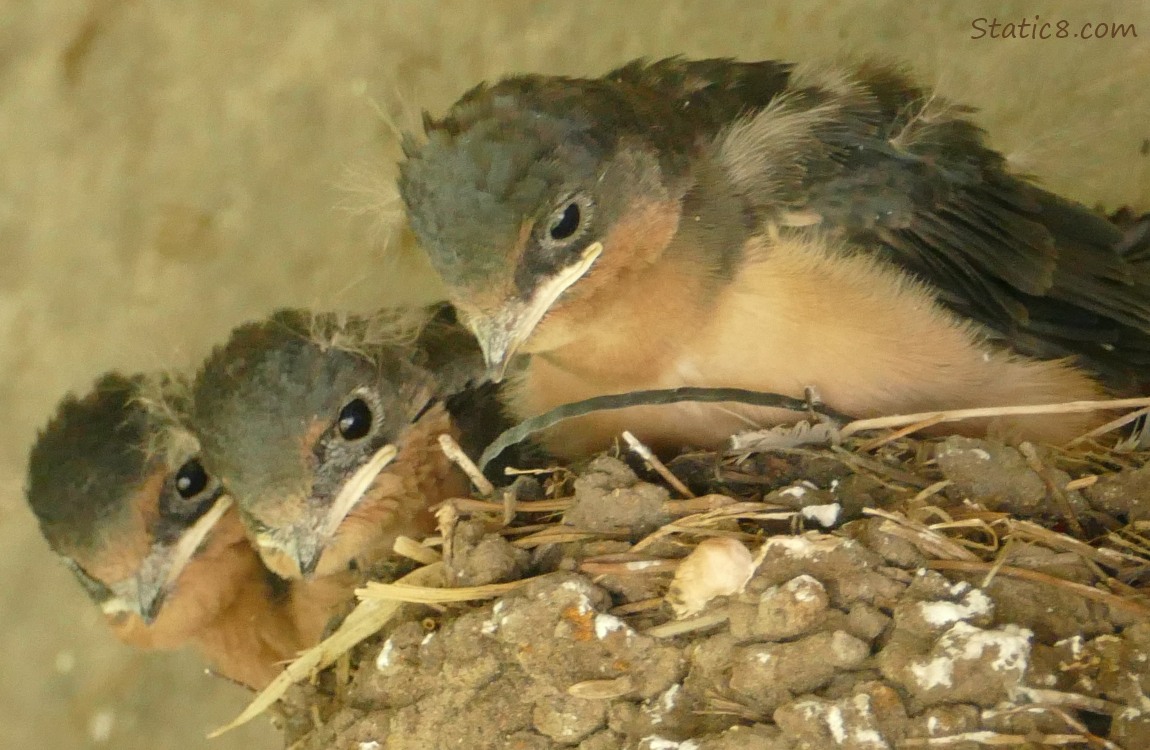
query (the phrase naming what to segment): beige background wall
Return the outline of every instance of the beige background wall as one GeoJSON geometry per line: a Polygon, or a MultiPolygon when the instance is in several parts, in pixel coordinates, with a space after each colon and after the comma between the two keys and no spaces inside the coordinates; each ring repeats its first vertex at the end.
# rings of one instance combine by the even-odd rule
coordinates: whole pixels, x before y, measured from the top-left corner
{"type": "Polygon", "coordinates": [[[21,497],[23,459],[35,430],[65,390],[85,387],[101,370],[189,366],[236,323],[286,304],[352,308],[429,297],[435,292],[422,265],[399,254],[384,258],[385,232],[371,207],[384,201],[396,154],[395,126],[412,123],[422,105],[438,112],[479,79],[521,70],[596,74],[634,56],[684,54],[805,59],[847,53],[895,55],[909,61],[945,93],[977,105],[995,143],[1046,183],[1086,203],[1150,205],[1150,18],[1144,2],[798,2],[736,1],[596,2],[276,0],[0,0],[0,409],[6,428],[0,441],[0,748],[274,748],[275,736],[262,725],[209,744],[201,735],[241,706],[243,692],[201,675],[192,656],[137,654],[119,646],[40,540],[21,497]],[[1016,20],[1038,14],[1050,20],[1133,22],[1140,37],[1121,40],[971,40],[971,20],[981,16],[1016,20]]]}

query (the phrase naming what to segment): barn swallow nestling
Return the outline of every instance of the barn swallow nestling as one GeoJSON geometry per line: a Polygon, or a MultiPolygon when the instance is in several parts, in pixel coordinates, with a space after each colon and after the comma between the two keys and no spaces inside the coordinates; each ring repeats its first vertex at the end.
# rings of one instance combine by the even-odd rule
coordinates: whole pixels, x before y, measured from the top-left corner
{"type": "Polygon", "coordinates": [[[191,644],[199,648],[216,672],[255,689],[268,683],[305,643],[286,584],[269,573],[248,541],[232,501],[198,461],[196,439],[184,428],[173,405],[175,380],[106,374],[84,398],[67,397],[33,446],[28,465],[27,498],[51,547],[62,556],[123,642],[142,648],[172,649],[191,644]]]}
{"type": "Polygon", "coordinates": [[[392,312],[370,317],[347,317],[285,309],[265,320],[239,327],[202,367],[194,387],[194,419],[203,441],[205,465],[220,475],[240,506],[241,514],[267,565],[283,577],[321,579],[367,569],[387,558],[398,535],[424,537],[436,527],[430,507],[445,498],[467,494],[468,479],[442,454],[436,437],[444,432],[458,438],[461,431],[451,412],[453,396],[484,370],[481,356],[469,332],[440,315],[426,323],[427,311],[392,312]]]}
{"type": "MultiPolygon", "coordinates": [[[[407,138],[399,183],[411,224],[465,321],[477,336],[494,378],[501,377],[516,353],[526,355],[506,393],[517,417],[533,416],[560,404],[604,394],[684,386],[734,387],[799,396],[811,386],[829,407],[857,417],[958,408],[1071,401],[1134,389],[1150,354],[1150,265],[1119,250],[1120,232],[1102,217],[1014,176],[969,118],[970,110],[929,95],[895,69],[878,65],[815,68],[780,63],[674,59],[631,63],[596,80],[528,75],[480,85],[464,95],[441,120],[425,117],[426,139],[407,138]]],[[[794,416],[725,404],[642,407],[586,416],[552,433],[548,448],[569,456],[599,448],[624,428],[662,450],[719,443],[734,431],[794,416]]],[[[1061,442],[1082,432],[1097,416],[1019,417],[964,429],[997,429],[1009,437],[1061,442]]]]}

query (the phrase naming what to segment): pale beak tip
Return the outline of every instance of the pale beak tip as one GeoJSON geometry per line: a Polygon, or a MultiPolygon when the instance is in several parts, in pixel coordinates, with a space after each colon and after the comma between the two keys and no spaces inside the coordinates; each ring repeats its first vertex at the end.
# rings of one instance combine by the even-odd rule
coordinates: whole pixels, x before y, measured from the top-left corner
{"type": "Polygon", "coordinates": [[[504,379],[511,357],[505,346],[497,348],[488,346],[486,341],[481,340],[481,348],[483,353],[487,379],[491,382],[498,383],[504,379]]]}
{"type": "Polygon", "coordinates": [[[301,575],[304,579],[308,579],[312,578],[318,567],[323,554],[323,549],[320,545],[311,549],[301,549],[296,559],[297,564],[301,575]]]}
{"type": "Polygon", "coordinates": [[[486,374],[487,380],[493,383],[500,383],[504,379],[506,372],[506,362],[489,362],[487,365],[486,374]]]}
{"type": "Polygon", "coordinates": [[[158,618],[165,599],[166,592],[162,590],[148,597],[143,597],[139,603],[139,614],[144,623],[149,626],[153,625],[158,618]]]}

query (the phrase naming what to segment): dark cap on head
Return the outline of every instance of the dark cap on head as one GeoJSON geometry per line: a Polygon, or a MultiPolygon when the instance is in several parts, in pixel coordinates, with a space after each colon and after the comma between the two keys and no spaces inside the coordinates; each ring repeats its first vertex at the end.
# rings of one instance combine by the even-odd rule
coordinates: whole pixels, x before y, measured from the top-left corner
{"type": "Polygon", "coordinates": [[[465,94],[441,120],[425,115],[425,142],[409,135],[404,144],[406,159],[400,166],[399,188],[415,230],[448,284],[463,284],[504,264],[525,220],[541,224],[569,195],[581,191],[598,192],[611,164],[622,149],[643,150],[657,163],[661,174],[674,175],[740,110],[769,102],[785,85],[791,66],[776,62],[738,63],[724,59],[694,61],[672,58],[649,63],[640,59],[595,79],[532,75],[508,77],[492,85],[481,84],[465,94]]]}
{"type": "Polygon", "coordinates": [[[45,537],[57,552],[69,555],[91,550],[105,543],[108,525],[126,512],[125,498],[148,474],[155,437],[153,419],[137,400],[143,376],[128,377],[110,372],[99,379],[91,392],[81,398],[70,395],[61,402],[49,423],[40,433],[29,455],[26,496],[45,537]]]}
{"type": "Polygon", "coordinates": [[[399,187],[413,227],[449,284],[465,284],[473,277],[498,273],[525,220],[546,218],[555,203],[570,193],[594,183],[612,146],[602,140],[589,118],[574,111],[565,118],[543,111],[525,112],[522,93],[500,93],[512,84],[506,83],[495,88],[474,91],[442,122],[428,121],[427,142],[418,146],[410,138],[405,144],[406,161],[401,165],[399,187]]]}

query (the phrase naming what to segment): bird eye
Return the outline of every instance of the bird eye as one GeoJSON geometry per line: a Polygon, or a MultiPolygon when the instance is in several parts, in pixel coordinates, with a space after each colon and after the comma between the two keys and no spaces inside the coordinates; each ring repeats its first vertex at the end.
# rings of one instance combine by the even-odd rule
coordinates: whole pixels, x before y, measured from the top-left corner
{"type": "Polygon", "coordinates": [[[180,496],[185,499],[193,498],[205,490],[209,481],[209,476],[197,459],[191,459],[183,464],[177,472],[175,478],[175,487],[180,496]]]}
{"type": "Polygon", "coordinates": [[[341,436],[346,440],[357,440],[367,436],[372,427],[373,415],[370,407],[363,398],[356,397],[341,408],[338,418],[338,429],[341,436]]]}
{"type": "Polygon", "coordinates": [[[549,236],[556,241],[561,241],[570,238],[578,231],[582,217],[582,212],[577,202],[571,201],[562,210],[556,213],[548,229],[549,236]]]}

